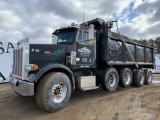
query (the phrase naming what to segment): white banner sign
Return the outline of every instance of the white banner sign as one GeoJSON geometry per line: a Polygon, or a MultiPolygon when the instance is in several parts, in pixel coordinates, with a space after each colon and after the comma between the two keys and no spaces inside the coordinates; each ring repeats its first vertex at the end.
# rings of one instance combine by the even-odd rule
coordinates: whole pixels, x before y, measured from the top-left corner
{"type": "Polygon", "coordinates": [[[152,69],[152,73],[160,73],[160,54],[155,54],[155,62],[156,68],[154,69],[152,69]]]}
{"type": "Polygon", "coordinates": [[[16,44],[11,42],[8,42],[0,41],[0,83],[9,82],[9,74],[10,74],[12,70],[13,58],[13,50],[16,44]]]}

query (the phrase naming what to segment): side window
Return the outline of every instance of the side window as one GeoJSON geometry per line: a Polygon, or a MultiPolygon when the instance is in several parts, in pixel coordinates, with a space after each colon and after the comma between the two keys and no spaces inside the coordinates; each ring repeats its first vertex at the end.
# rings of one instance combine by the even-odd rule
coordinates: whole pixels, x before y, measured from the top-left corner
{"type": "Polygon", "coordinates": [[[83,35],[83,42],[89,41],[88,40],[88,33],[87,32],[83,32],[82,37],[83,35]]]}
{"type": "Polygon", "coordinates": [[[82,31],[80,31],[80,33],[78,37],[78,41],[77,41],[80,45],[82,41],[82,31]]]}
{"type": "Polygon", "coordinates": [[[86,45],[90,44],[88,38],[88,33],[85,31],[80,31],[80,33],[78,37],[78,41],[76,41],[80,44],[86,44],[86,45]]]}

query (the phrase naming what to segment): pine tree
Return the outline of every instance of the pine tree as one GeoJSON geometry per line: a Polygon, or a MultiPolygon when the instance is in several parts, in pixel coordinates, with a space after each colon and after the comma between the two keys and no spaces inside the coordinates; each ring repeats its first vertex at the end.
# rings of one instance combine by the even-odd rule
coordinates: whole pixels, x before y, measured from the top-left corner
{"type": "Polygon", "coordinates": [[[156,49],[155,47],[155,49],[157,54],[160,54],[160,37],[157,37],[154,42],[155,44],[156,49]]]}

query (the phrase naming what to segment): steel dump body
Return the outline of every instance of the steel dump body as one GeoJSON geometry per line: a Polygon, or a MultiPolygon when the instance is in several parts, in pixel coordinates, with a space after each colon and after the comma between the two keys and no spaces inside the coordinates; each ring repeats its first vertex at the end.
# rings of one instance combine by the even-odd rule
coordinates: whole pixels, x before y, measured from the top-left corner
{"type": "Polygon", "coordinates": [[[140,67],[140,68],[144,67],[153,67],[154,59],[154,52],[153,47],[148,46],[140,44],[128,38],[125,38],[125,44],[120,38],[118,34],[111,32],[112,33],[108,36],[108,40],[106,41],[108,45],[109,46],[103,48],[106,49],[107,53],[105,56],[105,61],[106,61],[108,65],[134,65],[134,67],[137,63],[140,67]],[[134,61],[132,58],[130,54],[131,52],[132,55],[134,59],[134,61]],[[127,49],[128,47],[128,51],[127,49]],[[130,52],[129,54],[129,50],[130,52]]]}
{"type": "Polygon", "coordinates": [[[138,67],[139,68],[153,68],[154,66],[154,50],[153,46],[151,46],[143,44],[140,43],[135,40],[129,38],[125,36],[123,36],[124,42],[118,33],[111,32],[111,28],[109,28],[107,24],[101,19],[98,18],[91,21],[88,21],[89,24],[94,24],[97,31],[96,40],[97,38],[97,55],[100,56],[96,58],[100,58],[98,60],[98,67],[101,68],[108,66],[117,66],[122,67],[126,66],[134,68],[138,68],[136,66],[137,63],[138,67]],[[133,58],[131,56],[132,54],[133,58]],[[129,52],[130,50],[130,54],[129,52]]]}

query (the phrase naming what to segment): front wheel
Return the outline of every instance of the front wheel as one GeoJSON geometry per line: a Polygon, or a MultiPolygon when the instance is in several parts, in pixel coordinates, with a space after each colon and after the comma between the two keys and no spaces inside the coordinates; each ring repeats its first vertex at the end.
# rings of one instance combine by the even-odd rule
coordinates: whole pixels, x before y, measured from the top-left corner
{"type": "Polygon", "coordinates": [[[58,72],[54,72],[46,75],[41,79],[37,87],[36,94],[36,101],[39,107],[50,112],[54,112],[59,110],[65,107],[67,104],[70,98],[71,94],[71,86],[70,81],[67,75],[63,73],[58,72]]]}

